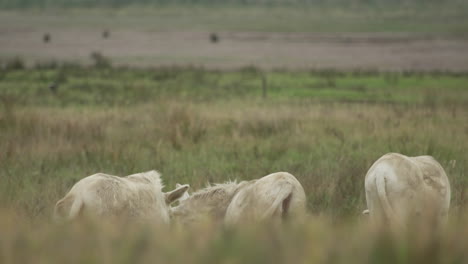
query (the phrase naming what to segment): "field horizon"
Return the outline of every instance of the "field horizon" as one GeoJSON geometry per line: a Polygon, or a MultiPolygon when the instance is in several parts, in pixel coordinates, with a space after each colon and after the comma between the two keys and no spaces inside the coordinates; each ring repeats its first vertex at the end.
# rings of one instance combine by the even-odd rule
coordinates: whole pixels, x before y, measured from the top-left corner
{"type": "Polygon", "coordinates": [[[284,68],[293,70],[318,69],[334,69],[346,71],[357,69],[387,71],[449,71],[468,72],[468,7],[451,3],[427,5],[399,5],[384,7],[305,6],[250,6],[238,7],[218,5],[212,7],[183,5],[111,8],[57,8],[0,10],[0,60],[7,60],[18,56],[30,64],[52,61],[70,62],[88,65],[92,63],[92,53],[100,53],[116,65],[134,67],[188,66],[203,67],[213,69],[234,69],[250,65],[266,69],[284,68]],[[212,34],[216,35],[217,42],[210,41],[212,34]],[[44,42],[46,34],[50,40],[44,42]]]}

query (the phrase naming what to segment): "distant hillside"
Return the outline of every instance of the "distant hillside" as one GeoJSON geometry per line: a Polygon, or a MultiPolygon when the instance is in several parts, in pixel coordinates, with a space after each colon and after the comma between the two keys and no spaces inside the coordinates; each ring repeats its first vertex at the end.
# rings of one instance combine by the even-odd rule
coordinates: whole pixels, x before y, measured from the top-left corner
{"type": "Polygon", "coordinates": [[[0,8],[52,8],[57,7],[61,8],[78,7],[82,8],[103,7],[149,6],[170,5],[212,5],[251,6],[301,6],[305,5],[344,6],[384,6],[395,5],[399,6],[412,5],[428,5],[437,4],[442,5],[451,4],[463,4],[464,0],[0,0],[0,8]]]}

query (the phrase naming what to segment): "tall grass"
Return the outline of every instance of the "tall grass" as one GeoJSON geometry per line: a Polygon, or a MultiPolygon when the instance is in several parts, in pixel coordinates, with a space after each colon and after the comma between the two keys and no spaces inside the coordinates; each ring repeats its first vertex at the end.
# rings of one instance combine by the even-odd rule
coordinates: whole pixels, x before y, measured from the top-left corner
{"type": "Polygon", "coordinates": [[[390,78],[384,73],[265,72],[269,87],[267,98],[262,97],[262,80],[253,69],[228,72],[170,68],[147,70],[78,67],[48,68],[37,69],[5,71],[1,76],[0,149],[0,262],[5,263],[83,263],[149,262],[258,263],[306,262],[335,263],[414,263],[420,261],[438,263],[466,263],[466,209],[468,128],[466,124],[468,93],[465,76],[439,73],[427,74],[395,74],[390,78]],[[99,225],[86,223],[59,226],[49,223],[53,206],[80,178],[97,172],[124,175],[151,169],[160,170],[168,190],[178,183],[188,183],[196,190],[207,183],[258,178],[275,171],[287,171],[296,176],[303,185],[307,195],[310,218],[305,224],[274,231],[266,227],[246,227],[245,231],[218,229],[210,225],[189,229],[178,227],[163,231],[156,227],[99,225]],[[429,154],[435,157],[445,169],[452,185],[451,228],[440,234],[426,231],[417,234],[432,234],[427,237],[395,237],[390,234],[375,233],[359,215],[366,208],[363,184],[366,171],[375,160],[387,152],[398,152],[412,156],[429,154]],[[59,80],[56,92],[48,90],[47,84],[59,80]]]}
{"type": "Polygon", "coordinates": [[[173,226],[169,228],[160,228],[156,226],[130,224],[124,225],[87,222],[62,225],[53,225],[42,222],[34,224],[25,223],[23,219],[9,215],[0,217],[0,229],[2,236],[0,243],[0,259],[4,264],[17,263],[241,263],[401,263],[465,263],[467,259],[467,233],[466,224],[461,221],[452,222],[450,227],[440,232],[419,227],[404,235],[399,235],[382,230],[376,230],[369,228],[367,223],[352,222],[341,225],[330,224],[326,219],[309,218],[307,223],[294,226],[284,226],[280,229],[269,226],[246,226],[241,229],[226,229],[207,224],[190,227],[173,226]]]}

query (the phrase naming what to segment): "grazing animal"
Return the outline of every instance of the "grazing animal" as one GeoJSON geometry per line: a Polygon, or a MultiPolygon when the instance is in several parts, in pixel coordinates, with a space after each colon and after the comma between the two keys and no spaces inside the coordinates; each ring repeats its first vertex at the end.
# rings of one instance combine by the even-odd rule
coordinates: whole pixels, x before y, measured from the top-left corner
{"type": "Polygon", "coordinates": [[[57,202],[55,208],[54,213],[55,219],[73,219],[84,213],[95,216],[109,218],[116,218],[121,219],[132,218],[140,220],[147,220],[162,224],[168,224],[170,220],[169,209],[169,205],[185,194],[189,187],[188,185],[179,185],[175,190],[165,193],[161,192],[163,187],[159,173],[155,171],[149,171],[130,175],[125,177],[121,177],[100,173],[89,176],[76,183],[65,197],[57,202]]]}
{"type": "Polygon", "coordinates": [[[256,222],[272,220],[282,220],[293,216],[297,216],[305,214],[305,209],[306,197],[302,186],[293,175],[285,172],[278,172],[266,176],[256,180],[238,182],[229,182],[222,184],[217,184],[198,191],[185,200],[180,202],[179,206],[172,208],[171,212],[174,219],[184,223],[196,222],[206,219],[213,220],[216,222],[223,222],[228,225],[249,222],[256,222]]]}
{"type": "Polygon", "coordinates": [[[217,33],[211,33],[210,36],[210,41],[213,43],[217,43],[219,41],[219,37],[217,33]]]}
{"type": "Polygon", "coordinates": [[[246,222],[270,220],[282,220],[291,217],[301,217],[305,214],[306,202],[306,198],[304,190],[302,186],[294,176],[285,172],[278,172],[266,176],[251,182],[251,184],[239,190],[232,200],[227,209],[225,219],[225,223],[230,224],[236,224],[246,222]]]}
{"type": "Polygon", "coordinates": [[[56,94],[58,89],[58,84],[57,82],[53,82],[49,85],[49,89],[50,89],[52,93],[56,94]]]}
{"type": "Polygon", "coordinates": [[[109,38],[110,36],[110,31],[107,29],[105,29],[102,33],[102,37],[105,39],[109,38]]]}
{"type": "Polygon", "coordinates": [[[450,204],[450,186],[448,178],[444,170],[441,166],[433,157],[429,156],[408,157],[404,155],[395,153],[390,153],[383,156],[372,165],[367,174],[365,180],[366,199],[368,208],[363,213],[368,214],[374,223],[389,223],[397,227],[404,227],[409,223],[420,223],[425,220],[427,224],[435,222],[438,224],[445,222],[447,217],[450,204]]]}
{"type": "Polygon", "coordinates": [[[43,42],[45,43],[49,43],[51,40],[51,35],[49,33],[45,33],[43,36],[43,42]]]}

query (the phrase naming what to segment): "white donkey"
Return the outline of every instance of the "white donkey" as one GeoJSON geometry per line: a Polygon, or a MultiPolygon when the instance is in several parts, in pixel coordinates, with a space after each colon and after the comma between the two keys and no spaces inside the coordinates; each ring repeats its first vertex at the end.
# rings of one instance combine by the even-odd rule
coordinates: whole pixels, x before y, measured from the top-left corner
{"type": "Polygon", "coordinates": [[[408,221],[414,221],[419,224],[423,221],[433,220],[439,223],[444,222],[447,217],[450,204],[450,196],[451,194],[449,180],[444,170],[441,166],[433,157],[429,156],[408,157],[397,153],[390,153],[383,156],[372,165],[367,174],[365,180],[366,198],[368,209],[363,212],[369,214],[373,222],[381,223],[387,221],[389,221],[397,226],[404,227],[408,221]]]}
{"type": "Polygon", "coordinates": [[[288,218],[302,217],[305,213],[306,207],[306,196],[303,188],[296,178],[291,174],[284,172],[278,172],[266,176],[256,180],[238,182],[229,182],[207,187],[191,195],[188,199],[182,200],[177,207],[172,208],[172,214],[175,219],[181,222],[186,223],[203,220],[207,218],[219,222],[223,222],[230,225],[249,222],[272,221],[281,221],[288,218]]]}
{"type": "Polygon", "coordinates": [[[54,213],[55,219],[71,219],[75,218],[81,214],[85,213],[100,217],[131,218],[154,221],[155,223],[168,224],[170,220],[169,205],[185,194],[189,187],[188,185],[179,185],[177,189],[166,193],[162,193],[163,186],[159,172],[154,171],[150,171],[122,177],[99,173],[89,176],[76,183],[65,197],[57,202],[55,208],[54,213]]]}

